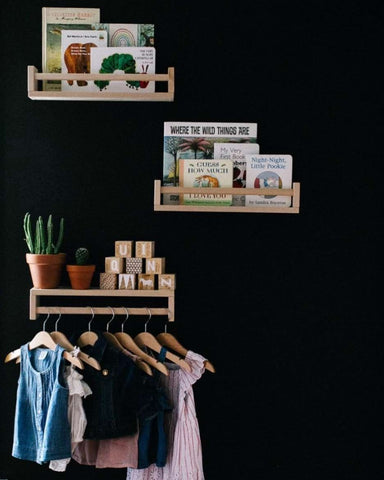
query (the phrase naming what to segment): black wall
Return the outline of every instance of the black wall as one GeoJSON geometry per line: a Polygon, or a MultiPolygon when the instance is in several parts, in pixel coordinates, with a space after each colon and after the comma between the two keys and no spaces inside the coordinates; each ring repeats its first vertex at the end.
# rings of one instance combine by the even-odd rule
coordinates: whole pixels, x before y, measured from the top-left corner
{"type": "MultiPolygon", "coordinates": [[[[176,322],[168,328],[190,348],[210,358],[218,373],[206,373],[194,388],[202,441],[206,479],[374,479],[382,477],[379,446],[382,379],[378,372],[381,328],[378,281],[380,214],[377,196],[383,169],[377,165],[383,148],[374,140],[382,130],[382,99],[378,71],[382,58],[383,7],[377,2],[351,0],[288,2],[281,0],[231,2],[207,1],[148,1],[40,2],[2,0],[2,64],[1,207],[2,218],[1,357],[26,342],[42,327],[42,319],[29,322],[28,297],[31,282],[25,259],[22,220],[25,212],[66,218],[64,249],[69,253],[84,245],[90,247],[100,272],[105,256],[112,255],[116,239],[155,240],[157,255],[166,257],[166,269],[177,274],[176,322]],[[168,120],[257,122],[261,153],[292,153],[294,161],[293,178],[302,184],[300,215],[153,212],[153,180],[162,176],[163,122],[168,120]],[[41,10],[43,6],[100,6],[102,22],[156,23],[157,73],[174,65],[176,90],[174,103],[34,101],[27,99],[26,65],[41,67],[41,10]]],[[[65,474],[53,473],[45,466],[14,459],[11,454],[18,365],[1,364],[1,479],[66,478],[125,479],[125,469],[98,470],[71,462],[65,474]]],[[[88,317],[63,318],[59,327],[67,333],[87,328],[88,317]]],[[[144,318],[131,319],[130,334],[143,330],[144,318]]],[[[154,334],[163,329],[164,319],[152,318],[149,327],[154,334]]],[[[109,318],[98,317],[94,322],[101,328],[109,318]]],[[[110,330],[121,328],[118,319],[110,330]]]]}

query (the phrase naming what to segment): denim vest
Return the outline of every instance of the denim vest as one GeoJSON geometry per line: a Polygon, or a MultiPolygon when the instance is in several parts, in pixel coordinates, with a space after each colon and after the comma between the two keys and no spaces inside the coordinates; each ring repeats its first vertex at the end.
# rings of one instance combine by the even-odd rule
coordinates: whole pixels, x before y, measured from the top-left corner
{"type": "Polygon", "coordinates": [[[68,397],[69,391],[63,379],[63,372],[64,362],[62,355],[64,350],[61,346],[57,345],[55,350],[40,348],[29,350],[29,346],[25,344],[21,348],[20,374],[18,383],[14,424],[14,433],[12,455],[16,458],[33,461],[40,464],[53,460],[71,457],[71,440],[70,427],[68,419],[68,397]]]}

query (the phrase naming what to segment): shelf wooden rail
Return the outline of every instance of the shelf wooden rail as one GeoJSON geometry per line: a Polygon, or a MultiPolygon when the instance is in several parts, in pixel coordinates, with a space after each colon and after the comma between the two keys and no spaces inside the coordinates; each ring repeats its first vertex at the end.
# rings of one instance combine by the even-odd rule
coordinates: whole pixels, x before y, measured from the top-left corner
{"type": "MultiPolygon", "coordinates": [[[[92,307],[92,311],[89,306],[82,307],[60,306],[41,306],[40,301],[41,297],[113,297],[114,299],[124,297],[155,298],[167,298],[167,307],[161,308],[148,306],[138,307],[127,307],[129,315],[148,315],[148,307],[152,316],[160,315],[164,315],[168,317],[168,321],[174,321],[175,317],[175,290],[104,290],[93,288],[85,290],[77,290],[69,288],[45,289],[32,288],[30,291],[30,320],[36,320],[39,314],[91,314],[92,312],[96,315],[110,315],[112,310],[108,307],[92,307]]],[[[116,315],[122,315],[127,313],[126,308],[120,306],[116,307],[112,305],[113,310],[116,315]]]]}
{"type": "Polygon", "coordinates": [[[294,182],[292,189],[276,189],[268,188],[264,189],[244,188],[240,189],[236,188],[223,188],[205,187],[201,188],[189,187],[169,187],[161,186],[161,180],[155,180],[154,187],[154,210],[159,211],[203,212],[217,212],[272,213],[299,213],[300,203],[300,183],[294,182]],[[286,207],[240,206],[190,205],[165,205],[161,203],[161,194],[206,193],[218,193],[218,190],[220,194],[247,195],[267,195],[292,196],[292,207],[286,207]]]}
{"type": "Polygon", "coordinates": [[[172,102],[174,99],[175,82],[174,77],[174,68],[169,66],[167,74],[100,74],[88,73],[78,74],[73,73],[69,74],[49,73],[39,73],[35,66],[28,66],[28,77],[27,81],[28,87],[28,97],[33,100],[48,100],[99,101],[155,101],[172,102]],[[39,82],[43,80],[84,80],[88,81],[95,80],[124,81],[144,81],[167,82],[167,92],[161,92],[135,93],[127,92],[111,92],[103,91],[99,92],[63,91],[45,91],[39,90],[39,82]]]}

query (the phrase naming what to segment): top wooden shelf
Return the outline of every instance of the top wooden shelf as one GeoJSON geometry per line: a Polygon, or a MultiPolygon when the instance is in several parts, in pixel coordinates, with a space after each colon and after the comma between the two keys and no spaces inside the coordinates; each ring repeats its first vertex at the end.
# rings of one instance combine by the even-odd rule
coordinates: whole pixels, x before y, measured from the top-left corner
{"type": "Polygon", "coordinates": [[[33,100],[51,100],[84,101],[153,101],[170,102],[174,101],[174,68],[169,66],[167,74],[73,74],[39,73],[36,67],[32,66],[28,66],[28,97],[33,100]],[[39,90],[39,82],[43,80],[84,80],[88,81],[93,80],[126,81],[144,81],[167,82],[168,87],[166,92],[139,93],[121,92],[97,92],[45,91],[39,90]]]}

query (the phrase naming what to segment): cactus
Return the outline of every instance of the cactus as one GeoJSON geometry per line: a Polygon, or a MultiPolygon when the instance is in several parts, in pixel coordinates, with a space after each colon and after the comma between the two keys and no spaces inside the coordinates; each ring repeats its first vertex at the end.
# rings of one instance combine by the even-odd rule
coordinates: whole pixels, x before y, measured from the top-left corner
{"type": "Polygon", "coordinates": [[[90,254],[88,249],[83,247],[81,247],[77,249],[75,253],[76,264],[79,265],[87,265],[89,260],[90,254]]]}
{"type": "Polygon", "coordinates": [[[27,212],[24,217],[24,221],[23,225],[25,236],[25,240],[31,254],[58,254],[62,245],[64,230],[64,218],[60,220],[59,232],[56,244],[53,243],[53,237],[54,227],[52,219],[52,215],[49,215],[46,227],[45,229],[42,217],[40,215],[36,222],[35,232],[33,234],[31,223],[31,215],[27,212]]]}

